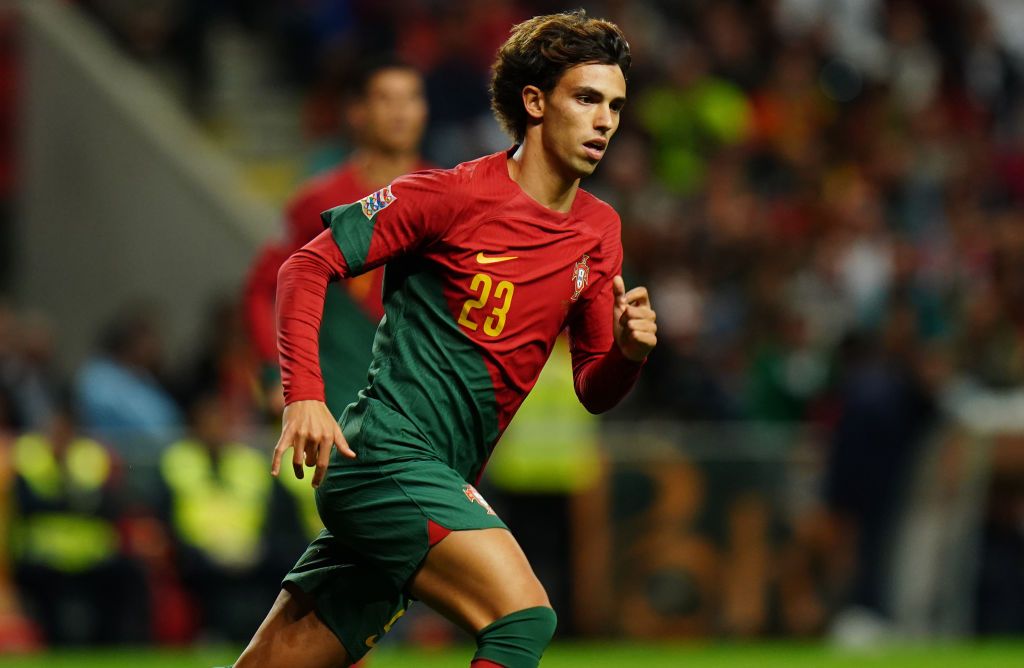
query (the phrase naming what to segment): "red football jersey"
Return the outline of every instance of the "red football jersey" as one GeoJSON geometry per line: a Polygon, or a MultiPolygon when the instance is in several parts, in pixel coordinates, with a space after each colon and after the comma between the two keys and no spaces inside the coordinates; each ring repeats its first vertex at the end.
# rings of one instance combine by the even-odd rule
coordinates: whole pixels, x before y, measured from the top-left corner
{"type": "Polygon", "coordinates": [[[447,170],[432,170],[398,178],[393,184],[355,203],[323,212],[330,228],[289,260],[278,297],[282,369],[287,402],[324,397],[315,348],[319,310],[315,305],[329,279],[355,275],[387,262],[384,284],[385,315],[376,335],[370,385],[342,417],[343,431],[362,462],[421,457],[440,458],[469,480],[477,478],[492,448],[536,380],[560,332],[568,326],[577,394],[594,413],[611,407],[632,387],[641,366],[624,358],[613,340],[613,277],[621,271],[620,219],[608,205],[580,189],[568,213],[555,212],[532,200],[508,174],[506,152],[502,152],[447,170]]]}

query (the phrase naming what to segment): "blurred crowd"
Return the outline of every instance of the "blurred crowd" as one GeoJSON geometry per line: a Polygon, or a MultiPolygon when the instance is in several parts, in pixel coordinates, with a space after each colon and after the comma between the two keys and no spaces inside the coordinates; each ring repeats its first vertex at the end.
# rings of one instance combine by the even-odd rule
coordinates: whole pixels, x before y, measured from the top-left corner
{"type": "MultiPolygon", "coordinates": [[[[925,440],[970,397],[1009,397],[1024,386],[1024,4],[997,0],[654,0],[642,3],[611,0],[583,5],[622,26],[634,50],[627,108],[607,158],[584,187],[611,203],[622,216],[628,284],[647,284],[659,314],[659,343],[636,390],[612,419],[812,422],[828,435],[822,500],[832,514],[858,526],[861,570],[842,603],[883,610],[879,555],[925,440]]],[[[63,458],[77,437],[100,440],[107,455],[101,484],[83,472],[89,490],[64,493],[61,512],[105,518],[121,549],[102,555],[77,555],[97,568],[114,553],[132,555],[139,579],[188,599],[189,586],[245,586],[254,580],[202,577],[205,572],[236,572],[274,584],[298,549],[256,565],[233,563],[175,497],[194,484],[156,470],[145,509],[105,502],[97,492],[125,466],[125,433],[136,455],[139,434],[154,458],[226,460],[228,446],[274,420],[259,389],[259,370],[233,298],[211,310],[208,336],[193,359],[170,369],[160,351],[158,314],[146,305],[132,305],[113,317],[92,358],[67,378],[53,364],[54,329],[43,316],[0,305],[0,438],[17,463],[19,448],[42,447],[17,434],[36,434],[63,458]],[[166,576],[172,552],[182,575],[166,576]]],[[[486,87],[490,62],[512,23],[531,15],[566,8],[561,3],[502,0],[300,1],[78,0],[136,57],[174,69],[183,78],[186,104],[201,117],[209,94],[209,34],[219,21],[236,21],[277,54],[279,82],[300,92],[308,148],[351,145],[339,110],[355,53],[394,51],[423,72],[431,112],[423,155],[445,167],[508,146],[489,113],[486,87]]],[[[977,631],[1024,632],[1024,481],[1003,481],[986,506],[977,631]]],[[[231,507],[231,494],[246,496],[273,517],[295,517],[301,504],[276,482],[273,489],[201,490],[231,507]]],[[[5,482],[19,508],[54,508],[30,477],[14,465],[5,482]]],[[[55,629],[75,628],[73,611],[48,611],[40,600],[31,609],[55,629]]],[[[162,611],[164,634],[189,634],[171,609],[162,611]]],[[[38,582],[22,551],[11,566],[24,583],[38,582]]],[[[261,533],[273,524],[264,516],[236,521],[261,533]]],[[[130,614],[112,634],[139,639],[130,614]]],[[[235,467],[256,470],[263,471],[239,454],[235,467]]],[[[226,628],[224,637],[242,639],[245,633],[226,628]]]]}
{"type": "Polygon", "coordinates": [[[7,545],[0,560],[0,651],[54,644],[220,641],[245,642],[276,595],[279,577],[320,528],[307,483],[289,474],[272,480],[264,453],[268,439],[255,377],[257,367],[243,332],[238,308],[229,300],[210,309],[208,339],[181,368],[170,369],[162,341],[157,307],[133,302],[114,315],[99,337],[94,354],[69,378],[58,372],[54,358],[55,330],[42,314],[20,312],[0,302],[0,531],[7,545]]]}
{"type": "MultiPolygon", "coordinates": [[[[627,267],[633,282],[648,282],[662,307],[662,347],[630,409],[637,414],[703,419],[829,419],[842,372],[879,356],[897,361],[928,395],[956,377],[994,388],[1013,388],[1024,382],[1024,352],[1019,332],[1024,306],[1024,233],[1018,205],[1024,194],[1024,118],[1020,101],[1024,41],[1013,27],[1024,21],[1024,8],[997,0],[734,0],[722,1],[583,2],[590,12],[619,22],[632,43],[629,105],[608,159],[585,186],[611,203],[623,217],[627,267]]],[[[202,110],[211,26],[230,19],[261,37],[279,65],[277,81],[303,96],[303,127],[310,146],[347,142],[340,107],[357,55],[390,50],[423,71],[431,113],[423,154],[433,164],[449,166],[508,145],[489,113],[486,89],[492,56],[512,23],[537,13],[565,9],[561,3],[523,0],[370,2],[327,0],[237,2],[77,0],[106,23],[131,52],[144,59],[173,64],[190,81],[188,98],[202,110]]]]}

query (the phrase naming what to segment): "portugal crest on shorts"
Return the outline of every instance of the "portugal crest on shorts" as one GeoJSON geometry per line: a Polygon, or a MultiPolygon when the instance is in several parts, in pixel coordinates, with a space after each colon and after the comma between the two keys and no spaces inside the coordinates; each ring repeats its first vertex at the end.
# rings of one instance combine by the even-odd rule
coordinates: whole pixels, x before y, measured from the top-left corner
{"type": "Polygon", "coordinates": [[[361,206],[362,211],[369,220],[376,214],[394,202],[397,198],[392,192],[390,184],[389,185],[365,197],[359,201],[361,206]]]}
{"type": "Polygon", "coordinates": [[[468,484],[464,486],[464,492],[469,501],[476,503],[486,510],[487,513],[491,515],[496,515],[495,512],[481,494],[477,491],[473,485],[468,484]]]}
{"type": "Polygon", "coordinates": [[[573,302],[577,301],[582,290],[588,285],[589,281],[590,268],[587,263],[590,258],[585,253],[580,260],[573,267],[572,279],[574,292],[571,298],[573,302]]]}

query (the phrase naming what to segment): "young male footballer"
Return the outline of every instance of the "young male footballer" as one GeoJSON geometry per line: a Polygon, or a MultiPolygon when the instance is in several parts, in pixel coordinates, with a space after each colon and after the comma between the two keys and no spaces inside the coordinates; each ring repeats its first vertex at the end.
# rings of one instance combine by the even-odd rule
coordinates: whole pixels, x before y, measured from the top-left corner
{"type": "Polygon", "coordinates": [[[420,599],[475,636],[477,647],[472,668],[535,668],[555,631],[556,617],[542,586],[513,536],[472,484],[479,478],[493,446],[533,385],[561,330],[569,328],[576,393],[592,412],[606,411],[630,390],[656,340],[655,316],[644,287],[626,290],[621,277],[620,220],[611,208],[579,188],[580,178],[595,171],[616,129],[625,100],[629,47],[618,27],[579,12],[536,17],[516,26],[496,58],[491,88],[493,110],[517,143],[512,149],[444,170],[425,171],[402,177],[361,201],[327,210],[322,217],[330,228],[289,258],[280,271],[278,295],[279,348],[286,404],[282,434],[273,455],[272,473],[276,475],[288,448],[298,476],[304,465],[317,467],[312,480],[325,528],[286,577],[281,594],[235,667],[349,666],[367,653],[405,612],[410,600],[420,599]],[[385,262],[384,317],[376,334],[370,382],[336,423],[326,406],[316,344],[328,282],[357,275],[385,262]]]}

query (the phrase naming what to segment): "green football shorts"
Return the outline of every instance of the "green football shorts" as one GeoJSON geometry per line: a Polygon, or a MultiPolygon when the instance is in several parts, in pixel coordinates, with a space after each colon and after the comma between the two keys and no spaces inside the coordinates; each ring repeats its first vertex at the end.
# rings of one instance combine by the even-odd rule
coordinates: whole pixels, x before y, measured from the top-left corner
{"type": "Polygon", "coordinates": [[[283,581],[315,597],[317,616],[335,633],[354,662],[366,654],[404,613],[410,602],[405,586],[423,561],[429,549],[451,531],[506,527],[475,488],[444,463],[434,460],[421,460],[365,464],[341,460],[334,452],[325,478],[315,495],[325,529],[310,545],[283,581]]]}

